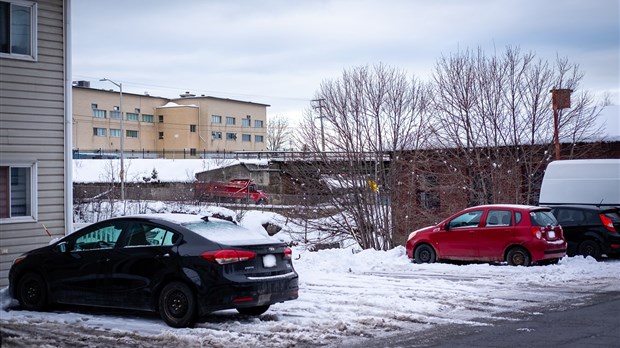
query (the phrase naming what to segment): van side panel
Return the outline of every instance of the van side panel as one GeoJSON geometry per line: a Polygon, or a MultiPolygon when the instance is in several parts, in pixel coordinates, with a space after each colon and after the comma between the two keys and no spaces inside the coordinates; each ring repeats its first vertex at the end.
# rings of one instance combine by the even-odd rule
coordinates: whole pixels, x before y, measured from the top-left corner
{"type": "Polygon", "coordinates": [[[566,204],[580,204],[614,206],[620,206],[620,159],[598,159],[594,160],[563,160],[551,162],[547,167],[542,183],[539,202],[540,205],[566,204]]]}

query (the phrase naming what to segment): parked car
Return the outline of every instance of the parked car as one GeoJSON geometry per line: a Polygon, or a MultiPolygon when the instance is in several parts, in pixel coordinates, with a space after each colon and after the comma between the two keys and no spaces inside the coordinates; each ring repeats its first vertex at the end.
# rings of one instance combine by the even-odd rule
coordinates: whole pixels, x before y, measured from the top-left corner
{"type": "Polygon", "coordinates": [[[407,256],[417,263],[430,263],[440,260],[452,260],[498,262],[506,261],[510,265],[553,264],[566,255],[566,245],[561,228],[552,214],[550,208],[519,205],[486,205],[468,208],[453,215],[436,225],[424,228],[411,233],[406,244],[407,256]]]}
{"type": "Polygon", "coordinates": [[[189,327],[199,317],[213,311],[234,308],[242,314],[259,315],[267,311],[271,304],[296,299],[298,295],[298,277],[291,260],[291,249],[281,242],[264,234],[244,228],[232,222],[216,218],[182,214],[153,214],[109,219],[96,223],[73,233],[48,246],[33,250],[22,255],[14,261],[9,274],[9,290],[11,295],[18,300],[21,307],[27,310],[42,310],[50,304],[65,304],[112,307],[158,312],[164,321],[172,327],[189,327]]]}
{"type": "Polygon", "coordinates": [[[564,232],[564,236],[568,244],[568,248],[567,252],[569,256],[577,255],[590,256],[600,261],[603,254],[614,257],[620,256],[620,207],[603,207],[580,205],[553,205],[552,212],[562,227],[564,232]]]}

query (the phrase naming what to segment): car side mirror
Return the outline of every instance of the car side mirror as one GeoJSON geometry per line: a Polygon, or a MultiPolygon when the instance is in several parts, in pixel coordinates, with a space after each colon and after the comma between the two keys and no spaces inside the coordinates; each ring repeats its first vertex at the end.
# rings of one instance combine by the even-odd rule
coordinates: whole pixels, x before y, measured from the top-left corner
{"type": "Polygon", "coordinates": [[[67,242],[62,242],[57,245],[58,250],[62,253],[66,253],[67,251],[67,242]]]}
{"type": "Polygon", "coordinates": [[[447,223],[442,224],[439,226],[441,230],[442,229],[447,231],[451,228],[449,228],[449,223],[445,222],[447,223]]]}

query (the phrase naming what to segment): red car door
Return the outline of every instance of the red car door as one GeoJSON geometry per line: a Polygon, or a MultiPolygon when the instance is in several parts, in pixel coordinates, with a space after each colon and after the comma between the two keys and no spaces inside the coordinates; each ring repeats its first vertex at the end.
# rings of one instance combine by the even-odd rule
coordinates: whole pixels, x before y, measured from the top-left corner
{"type": "Polygon", "coordinates": [[[477,248],[477,240],[476,232],[484,212],[484,210],[472,210],[460,214],[456,216],[447,223],[444,229],[436,233],[434,237],[442,258],[465,260],[471,260],[476,258],[478,253],[477,248]]]}
{"type": "Polygon", "coordinates": [[[514,231],[512,215],[512,211],[505,209],[489,209],[480,228],[477,229],[478,253],[479,260],[484,261],[500,261],[504,259],[504,253],[506,246],[512,242],[514,231]]]}

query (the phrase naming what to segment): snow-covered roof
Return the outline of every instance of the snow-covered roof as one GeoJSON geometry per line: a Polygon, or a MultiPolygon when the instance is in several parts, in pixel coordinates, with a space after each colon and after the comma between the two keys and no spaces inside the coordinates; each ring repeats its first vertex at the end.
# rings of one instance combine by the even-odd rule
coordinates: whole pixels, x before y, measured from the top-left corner
{"type": "Polygon", "coordinates": [[[178,104],[174,102],[171,101],[166,104],[162,106],[157,107],[160,108],[166,108],[183,107],[191,107],[198,108],[198,106],[193,104],[184,105],[178,104]]]}
{"type": "MultiPolygon", "coordinates": [[[[191,182],[195,180],[195,174],[199,172],[232,166],[242,163],[248,163],[266,165],[269,161],[265,159],[244,159],[242,160],[232,159],[125,159],[125,182],[134,182],[136,183],[148,181],[153,182],[191,182]],[[152,178],[154,174],[157,178],[152,178]]],[[[79,160],[73,160],[73,182],[80,183],[115,182],[119,182],[120,163],[120,159],[83,159],[79,160]]]]}

